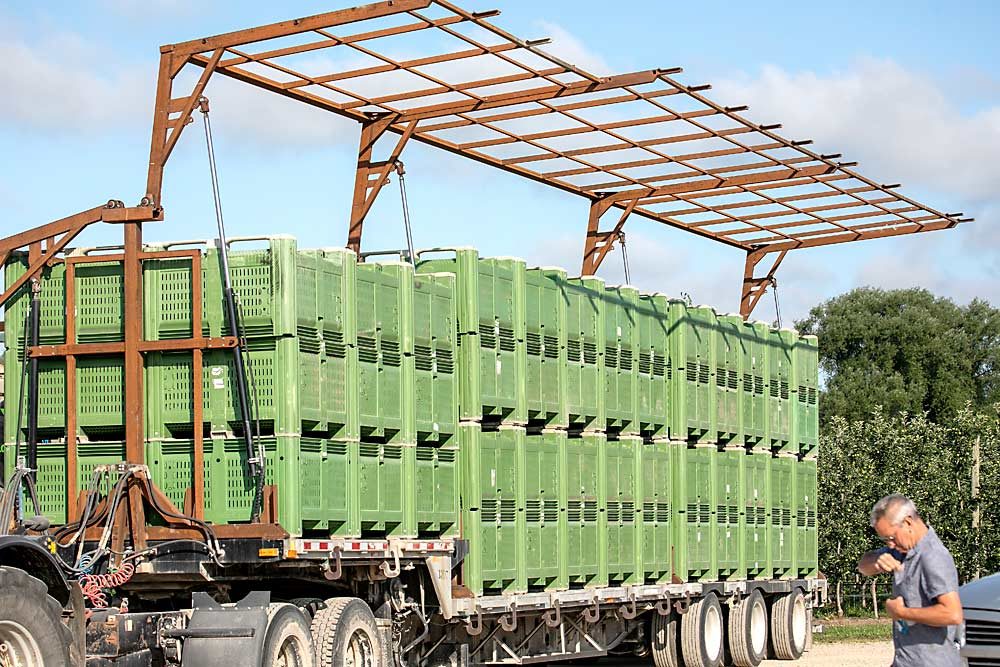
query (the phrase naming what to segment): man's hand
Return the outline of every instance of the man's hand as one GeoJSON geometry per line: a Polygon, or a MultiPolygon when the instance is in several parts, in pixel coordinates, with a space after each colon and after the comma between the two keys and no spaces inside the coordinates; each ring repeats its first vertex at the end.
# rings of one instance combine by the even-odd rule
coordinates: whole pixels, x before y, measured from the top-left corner
{"type": "Polygon", "coordinates": [[[858,566],[859,572],[866,576],[876,576],[882,574],[895,572],[901,570],[903,566],[900,562],[889,553],[883,550],[876,550],[866,553],[861,559],[858,566]]]}
{"type": "Polygon", "coordinates": [[[889,553],[882,553],[875,562],[876,569],[881,573],[890,573],[902,570],[903,566],[902,563],[897,560],[889,553]]]}
{"type": "Polygon", "coordinates": [[[901,620],[907,608],[904,600],[901,596],[888,599],[885,604],[885,608],[888,615],[895,620],[901,620]]]}

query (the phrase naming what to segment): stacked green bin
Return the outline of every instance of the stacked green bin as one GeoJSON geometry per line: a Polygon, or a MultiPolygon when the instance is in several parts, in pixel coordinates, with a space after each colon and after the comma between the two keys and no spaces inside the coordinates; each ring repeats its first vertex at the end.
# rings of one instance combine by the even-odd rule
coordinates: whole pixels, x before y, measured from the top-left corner
{"type": "Polygon", "coordinates": [[[455,374],[455,358],[457,350],[456,280],[452,273],[419,274],[414,280],[414,349],[416,434],[419,442],[446,443],[455,435],[458,424],[458,381],[455,374]]]}
{"type": "Polygon", "coordinates": [[[669,405],[671,413],[670,437],[674,440],[692,442],[714,442],[716,433],[715,418],[715,391],[713,375],[714,355],[713,337],[716,326],[716,315],[712,309],[704,306],[690,307],[682,300],[670,300],[671,334],[670,338],[671,390],[669,405]]]}
{"type": "Polygon", "coordinates": [[[782,455],[772,458],[770,466],[770,486],[769,495],[771,506],[771,528],[769,540],[772,574],[775,578],[791,578],[795,576],[795,514],[796,506],[794,492],[796,458],[782,455]]]}
{"type": "Polygon", "coordinates": [[[643,578],[645,582],[670,583],[673,575],[671,558],[673,546],[671,512],[671,449],[668,441],[658,439],[638,446],[641,455],[639,459],[639,478],[642,498],[641,515],[641,552],[643,567],[643,578]]]}
{"type": "Polygon", "coordinates": [[[603,361],[605,328],[604,321],[604,280],[594,277],[567,279],[562,284],[561,295],[566,304],[567,316],[567,345],[566,386],[568,421],[573,428],[603,430],[605,425],[604,368],[603,361]]]}
{"type": "Polygon", "coordinates": [[[716,478],[715,467],[717,450],[713,447],[689,447],[684,442],[670,442],[672,461],[672,490],[674,534],[674,575],[684,581],[708,581],[717,579],[715,545],[716,527],[716,478]]]}
{"type": "Polygon", "coordinates": [[[502,425],[497,429],[484,431],[476,423],[462,423],[459,428],[460,457],[463,470],[462,493],[462,537],[469,542],[469,553],[464,561],[463,582],[474,594],[524,592],[527,588],[523,556],[523,512],[519,511],[524,501],[523,480],[519,478],[518,462],[526,431],[521,427],[502,425]]]}
{"type": "Polygon", "coordinates": [[[770,474],[772,457],[769,452],[753,451],[744,458],[744,505],[743,509],[745,529],[744,550],[748,579],[767,579],[771,578],[770,553],[769,548],[771,512],[770,499],[770,474]]]}
{"type": "Polygon", "coordinates": [[[769,382],[767,352],[769,347],[768,342],[770,328],[763,322],[745,322],[742,326],[743,349],[744,353],[743,372],[742,414],[745,444],[752,449],[770,451],[768,416],[768,390],[769,382]]]}
{"type": "Polygon", "coordinates": [[[795,539],[796,559],[796,567],[799,577],[812,577],[818,574],[818,548],[817,515],[818,490],[817,485],[817,460],[802,460],[795,462],[795,495],[796,535],[795,539]]]}
{"type": "Polygon", "coordinates": [[[566,383],[567,353],[567,304],[562,294],[567,272],[559,268],[543,267],[527,270],[525,281],[525,303],[526,393],[528,422],[552,428],[564,428],[568,427],[566,383]]]}
{"type": "Polygon", "coordinates": [[[647,438],[659,438],[667,435],[669,418],[669,368],[670,304],[668,298],[661,294],[641,295],[638,309],[639,351],[637,374],[637,407],[640,433],[647,438]]]}
{"type": "Polygon", "coordinates": [[[798,335],[793,329],[771,329],[768,341],[769,388],[768,401],[769,429],[770,446],[773,451],[793,453],[797,451],[792,440],[792,412],[791,389],[793,377],[794,354],[798,335]]]}
{"type": "Polygon", "coordinates": [[[797,446],[797,450],[800,455],[814,459],[818,452],[818,420],[818,342],[816,336],[806,335],[799,338],[795,347],[793,385],[795,389],[795,395],[792,429],[792,440],[797,446]]]}
{"type": "Polygon", "coordinates": [[[524,559],[528,589],[566,589],[564,564],[566,544],[561,539],[565,532],[565,504],[562,468],[562,458],[565,453],[567,436],[564,430],[547,429],[537,432],[530,432],[525,436],[518,463],[519,469],[523,471],[524,487],[524,559]]]}
{"type": "Polygon", "coordinates": [[[742,335],[743,320],[741,316],[731,314],[718,317],[718,327],[715,338],[716,357],[715,362],[716,414],[717,438],[720,443],[733,443],[743,446],[743,426],[742,407],[743,391],[741,373],[743,361],[746,355],[744,348],[745,341],[742,335]]]}
{"type": "Polygon", "coordinates": [[[637,408],[637,365],[639,353],[639,328],[638,323],[639,293],[636,288],[627,286],[606,287],[604,309],[605,333],[604,364],[605,376],[605,403],[606,427],[608,431],[625,435],[636,435],[639,431],[637,408]]]}
{"type": "Polygon", "coordinates": [[[355,440],[327,438],[302,438],[300,445],[300,480],[301,488],[303,531],[318,534],[345,536],[360,536],[360,524],[355,499],[358,493],[356,476],[352,473],[357,469],[356,463],[359,453],[359,443],[355,440]]]}
{"type": "Polygon", "coordinates": [[[715,451],[716,465],[716,548],[718,576],[725,580],[736,580],[745,579],[747,568],[745,558],[745,528],[743,502],[746,452],[741,448],[715,451]]]}
{"type": "Polygon", "coordinates": [[[565,459],[566,515],[566,539],[561,541],[566,547],[563,551],[567,561],[567,577],[569,586],[583,586],[606,585],[608,580],[607,565],[608,542],[606,515],[606,467],[605,462],[607,438],[603,432],[581,432],[566,439],[565,459]]]}
{"type": "Polygon", "coordinates": [[[358,264],[356,271],[357,331],[359,366],[358,388],[361,440],[410,443],[415,442],[414,402],[413,270],[411,265],[400,262],[358,264]]]}
{"type": "Polygon", "coordinates": [[[322,320],[321,333],[323,344],[320,391],[325,412],[325,427],[328,435],[339,440],[357,440],[360,436],[358,384],[357,311],[356,282],[357,265],[355,253],[342,247],[320,250],[322,261],[318,284],[318,312],[322,320]]]}
{"type": "Polygon", "coordinates": [[[411,443],[404,444],[362,441],[358,445],[358,454],[356,470],[358,495],[357,500],[361,535],[398,536],[413,535],[414,531],[407,523],[407,501],[414,496],[415,445],[411,443]]]}
{"type": "Polygon", "coordinates": [[[508,258],[480,258],[476,249],[464,248],[446,251],[423,251],[416,268],[419,273],[449,272],[456,275],[458,302],[459,385],[460,419],[523,424],[527,421],[526,398],[524,392],[526,368],[525,339],[525,264],[523,260],[508,258]],[[455,256],[443,259],[426,259],[428,254],[447,252],[455,256]]]}
{"type": "Polygon", "coordinates": [[[639,583],[641,579],[642,566],[641,553],[642,539],[640,522],[642,517],[637,502],[641,497],[641,457],[642,439],[637,436],[623,436],[607,440],[605,464],[607,468],[607,519],[608,529],[607,550],[609,583],[613,585],[639,583]]]}
{"type": "Polygon", "coordinates": [[[450,443],[444,446],[428,446],[418,443],[414,449],[415,455],[415,470],[406,472],[415,478],[415,497],[412,502],[414,516],[407,521],[415,523],[415,530],[408,529],[418,536],[457,536],[460,516],[459,493],[461,484],[458,447],[450,443]]]}

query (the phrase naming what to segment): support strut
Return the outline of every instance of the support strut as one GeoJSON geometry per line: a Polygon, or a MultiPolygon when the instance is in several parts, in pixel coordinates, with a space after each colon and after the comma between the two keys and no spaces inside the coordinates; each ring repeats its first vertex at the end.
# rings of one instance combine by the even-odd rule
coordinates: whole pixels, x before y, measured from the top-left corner
{"type": "Polygon", "coordinates": [[[740,305],[740,314],[745,318],[749,317],[760,300],[766,293],[768,287],[774,284],[774,277],[777,270],[788,251],[784,250],[778,252],[770,268],[764,276],[754,276],[757,265],[769,254],[767,250],[752,250],[747,253],[745,265],[740,305]]]}

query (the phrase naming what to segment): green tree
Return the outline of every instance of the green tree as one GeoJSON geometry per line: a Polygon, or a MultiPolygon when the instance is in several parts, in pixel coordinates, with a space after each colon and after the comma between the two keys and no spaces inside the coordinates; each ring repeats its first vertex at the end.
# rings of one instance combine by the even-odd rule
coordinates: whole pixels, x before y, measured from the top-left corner
{"type": "Polygon", "coordinates": [[[851,421],[867,418],[880,405],[890,415],[904,412],[915,414],[925,413],[931,422],[944,422],[970,404],[978,409],[1000,400],[1000,311],[978,299],[965,306],[959,306],[949,299],[936,297],[924,289],[886,290],[871,288],[859,288],[827,301],[812,309],[808,317],[797,324],[801,332],[819,336],[820,364],[826,382],[820,408],[824,424],[836,415],[851,421]]]}

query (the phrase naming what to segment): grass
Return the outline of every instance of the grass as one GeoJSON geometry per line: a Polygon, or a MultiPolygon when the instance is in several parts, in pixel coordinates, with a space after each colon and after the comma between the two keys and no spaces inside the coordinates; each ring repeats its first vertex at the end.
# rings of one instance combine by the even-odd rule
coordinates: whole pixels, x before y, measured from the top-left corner
{"type": "Polygon", "coordinates": [[[870,619],[868,620],[843,620],[822,622],[824,628],[823,633],[814,635],[814,640],[818,643],[863,642],[876,642],[892,640],[892,624],[888,621],[877,621],[870,619]]]}

